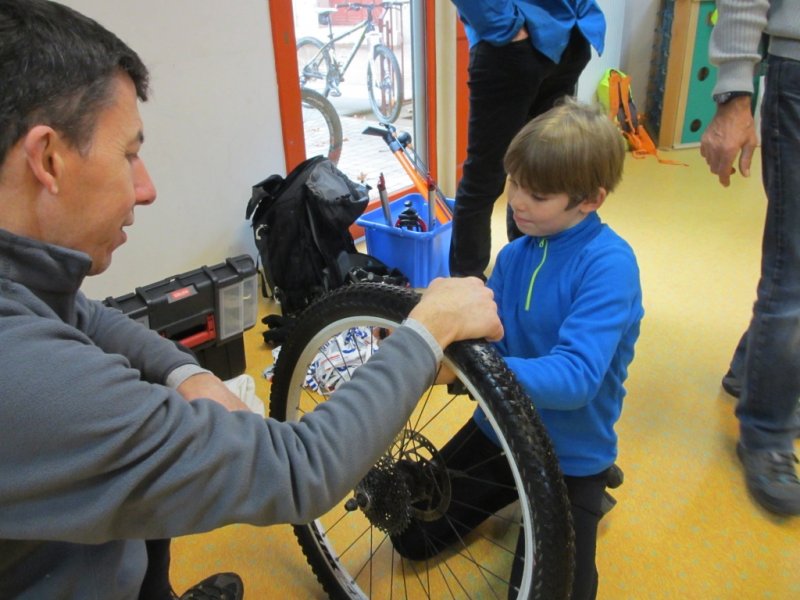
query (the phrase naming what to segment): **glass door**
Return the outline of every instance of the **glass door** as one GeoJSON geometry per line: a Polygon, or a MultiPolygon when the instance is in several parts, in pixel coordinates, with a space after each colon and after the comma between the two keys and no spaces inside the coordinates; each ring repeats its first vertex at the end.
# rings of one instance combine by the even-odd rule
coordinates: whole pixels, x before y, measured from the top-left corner
{"type": "Polygon", "coordinates": [[[425,27],[427,0],[365,0],[358,2],[338,2],[334,0],[271,0],[270,5],[276,52],[276,66],[280,91],[287,171],[307,157],[321,154],[329,156],[347,176],[372,187],[371,197],[376,199],[379,176],[383,174],[390,197],[418,189],[419,181],[410,170],[423,172],[436,166],[427,164],[431,128],[427,76],[432,74],[433,50],[425,27]]]}

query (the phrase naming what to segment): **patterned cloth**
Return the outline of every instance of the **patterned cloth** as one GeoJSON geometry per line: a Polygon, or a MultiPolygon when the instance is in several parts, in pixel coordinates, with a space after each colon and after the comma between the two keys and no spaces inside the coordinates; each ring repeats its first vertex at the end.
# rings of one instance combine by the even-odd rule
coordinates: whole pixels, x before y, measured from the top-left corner
{"type": "MultiPolygon", "coordinates": [[[[346,330],[325,343],[314,358],[308,369],[304,383],[304,387],[314,392],[325,394],[331,393],[343,383],[350,380],[356,367],[365,363],[378,348],[379,336],[376,336],[371,328],[361,327],[357,327],[346,330]]],[[[273,364],[266,368],[263,374],[267,380],[272,381],[274,373],[274,366],[280,353],[280,346],[272,350],[273,364]]]]}

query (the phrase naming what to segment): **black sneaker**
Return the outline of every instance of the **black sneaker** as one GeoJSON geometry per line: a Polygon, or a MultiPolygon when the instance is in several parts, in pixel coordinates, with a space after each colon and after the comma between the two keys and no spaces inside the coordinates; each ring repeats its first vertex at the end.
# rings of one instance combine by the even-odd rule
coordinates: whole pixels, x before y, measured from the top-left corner
{"type": "Polygon", "coordinates": [[[178,600],[242,600],[244,593],[242,580],[236,573],[220,573],[209,577],[189,589],[180,596],[178,600]]]}
{"type": "Polygon", "coordinates": [[[786,453],[768,450],[748,450],[738,442],[737,447],[737,454],[744,467],[747,487],[754,498],[766,509],[774,513],[787,516],[800,515],[800,483],[795,470],[795,465],[798,461],[797,457],[790,452],[786,453]]]}

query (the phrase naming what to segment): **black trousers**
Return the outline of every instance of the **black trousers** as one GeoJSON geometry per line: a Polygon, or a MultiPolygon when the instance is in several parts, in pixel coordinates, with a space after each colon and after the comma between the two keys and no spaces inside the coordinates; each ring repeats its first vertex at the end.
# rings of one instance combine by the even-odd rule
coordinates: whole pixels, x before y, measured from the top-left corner
{"type": "Polygon", "coordinates": [[[139,596],[139,600],[173,600],[173,595],[169,577],[170,559],[170,547],[171,539],[160,539],[158,540],[147,540],[146,544],[148,560],[148,565],[139,596]]]}
{"type": "Polygon", "coordinates": [[[598,573],[596,567],[596,552],[598,525],[602,515],[601,506],[607,482],[607,470],[598,474],[586,477],[564,477],[568,492],[575,534],[576,566],[572,595],[572,600],[594,600],[597,594],[598,584],[598,573]]]}
{"type": "MultiPolygon", "coordinates": [[[[452,496],[445,518],[423,523],[415,520],[403,534],[391,536],[393,546],[400,555],[413,560],[422,560],[434,556],[464,536],[493,514],[517,499],[514,482],[506,460],[498,447],[482,433],[471,418],[452,439],[440,450],[450,473],[452,496]]],[[[575,572],[572,600],[593,600],[597,594],[598,576],[595,560],[598,524],[602,515],[601,506],[608,479],[608,470],[586,477],[565,477],[575,533],[575,572]]],[[[521,538],[516,552],[522,562],[521,538]]],[[[515,579],[516,568],[510,579],[515,579]]]]}
{"type": "MultiPolygon", "coordinates": [[[[590,45],[576,27],[558,64],[533,48],[529,39],[500,46],[480,42],[471,48],[469,63],[469,111],[467,157],[463,167],[463,174],[456,193],[450,253],[450,274],[456,276],[473,275],[483,277],[491,255],[491,218],[494,202],[502,194],[505,183],[503,157],[513,136],[532,118],[550,109],[562,96],[574,94],[578,78],[591,57],[590,45]]],[[[509,240],[521,235],[509,219],[509,240]]]]}

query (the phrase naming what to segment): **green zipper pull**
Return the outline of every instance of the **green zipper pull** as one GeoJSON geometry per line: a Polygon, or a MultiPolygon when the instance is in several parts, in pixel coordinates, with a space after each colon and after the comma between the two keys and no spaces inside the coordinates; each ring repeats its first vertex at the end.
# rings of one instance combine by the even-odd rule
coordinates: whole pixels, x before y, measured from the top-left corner
{"type": "Polygon", "coordinates": [[[539,247],[544,249],[543,250],[541,261],[535,269],[531,277],[526,300],[525,310],[529,312],[531,303],[534,284],[539,272],[546,261],[548,248],[548,241],[545,237],[539,240],[539,247]]]}

